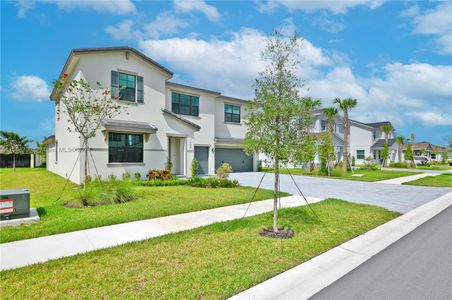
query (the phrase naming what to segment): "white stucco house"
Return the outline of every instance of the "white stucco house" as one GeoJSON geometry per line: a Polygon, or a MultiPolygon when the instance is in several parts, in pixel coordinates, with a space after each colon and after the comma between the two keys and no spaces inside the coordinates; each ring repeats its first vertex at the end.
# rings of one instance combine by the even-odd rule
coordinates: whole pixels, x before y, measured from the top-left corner
{"type": "MultiPolygon", "coordinates": [[[[257,170],[257,156],[250,157],[245,154],[241,147],[246,131],[244,119],[246,119],[245,100],[224,96],[220,92],[184,85],[169,81],[174,76],[171,71],[135,49],[128,47],[109,47],[107,48],[88,48],[72,50],[60,74],[68,73],[70,79],[84,78],[94,87],[97,80],[105,87],[110,87],[118,93],[120,103],[127,106],[128,112],[106,121],[95,137],[88,142],[95,165],[89,158],[89,169],[92,176],[96,175],[95,170],[105,179],[110,173],[119,177],[125,172],[133,173],[140,172],[142,179],[151,168],[163,169],[170,160],[173,165],[172,170],[175,175],[190,176],[192,160],[196,158],[199,162],[199,173],[213,175],[217,167],[224,162],[230,163],[235,172],[257,170]],[[127,87],[119,91],[118,86],[127,87]]],[[[84,159],[83,155],[77,160],[83,142],[76,133],[67,131],[69,125],[63,111],[58,109],[58,92],[53,90],[50,97],[55,103],[55,140],[48,145],[47,169],[77,183],[83,182],[83,171],[84,159]]]]}

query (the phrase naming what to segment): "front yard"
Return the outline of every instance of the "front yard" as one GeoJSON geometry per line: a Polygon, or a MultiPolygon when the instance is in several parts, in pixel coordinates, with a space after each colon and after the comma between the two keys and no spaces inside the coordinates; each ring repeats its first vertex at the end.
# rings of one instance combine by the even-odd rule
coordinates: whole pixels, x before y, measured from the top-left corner
{"type": "MultiPolygon", "coordinates": [[[[339,179],[351,180],[372,182],[401,177],[415,175],[419,173],[407,171],[399,171],[377,170],[354,170],[354,174],[349,170],[345,175],[339,176],[336,171],[330,176],[320,175],[315,172],[306,172],[306,170],[302,168],[290,168],[288,171],[285,167],[281,169],[281,174],[290,174],[295,175],[316,176],[328,178],[339,179]],[[355,176],[360,174],[363,176],[355,176]]],[[[269,168],[266,168],[262,171],[273,172],[273,169],[269,168]]]]}
{"type": "Polygon", "coordinates": [[[423,186],[438,187],[452,187],[452,174],[446,173],[448,174],[443,174],[436,176],[429,176],[412,181],[404,183],[402,184],[409,185],[423,186]]]}
{"type": "Polygon", "coordinates": [[[272,221],[272,212],[243,219],[213,224],[205,227],[148,240],[97,251],[23,268],[0,273],[1,279],[0,299],[82,298],[107,299],[111,298],[162,299],[224,299],[297,265],[398,216],[398,214],[378,207],[351,203],[341,200],[330,199],[311,205],[322,221],[318,221],[310,210],[306,207],[284,209],[279,212],[279,224],[291,227],[295,232],[294,239],[280,240],[262,237],[258,234],[264,226],[270,226],[272,221]]]}
{"type": "MultiPolygon", "coordinates": [[[[158,217],[231,205],[249,202],[254,192],[254,188],[243,187],[235,188],[220,188],[210,189],[185,186],[153,187],[134,187],[139,195],[138,199],[125,203],[82,208],[70,208],[63,205],[65,201],[73,199],[78,192],[75,184],[69,183],[61,199],[56,201],[65,183],[65,179],[43,169],[17,169],[15,173],[10,169],[0,169],[0,177],[1,189],[29,188],[31,195],[31,207],[37,208],[41,218],[39,222],[33,224],[16,227],[7,227],[0,229],[0,239],[1,243],[96,227],[138,220],[158,217]]],[[[273,198],[273,192],[268,190],[259,190],[255,198],[256,201],[273,198]]]]}

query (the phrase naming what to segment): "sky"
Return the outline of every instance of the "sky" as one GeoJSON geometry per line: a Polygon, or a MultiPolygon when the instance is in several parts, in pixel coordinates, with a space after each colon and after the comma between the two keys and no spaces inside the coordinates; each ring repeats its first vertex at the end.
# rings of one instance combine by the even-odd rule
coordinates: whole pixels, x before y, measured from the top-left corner
{"type": "Polygon", "coordinates": [[[305,82],[301,95],[321,98],[323,107],[331,106],[335,97],[352,97],[358,99],[358,105],[351,113],[351,118],[363,122],[390,121],[400,135],[407,137],[414,132],[417,141],[427,141],[440,145],[446,144],[446,138],[452,136],[452,1],[385,1],[381,0],[331,1],[290,1],[282,0],[256,1],[165,1],[97,0],[86,1],[58,0],[22,0],[18,1],[1,1],[1,70],[0,85],[1,107],[1,129],[16,132],[36,141],[54,133],[54,104],[49,99],[53,81],[57,78],[71,49],[78,48],[127,45],[136,48],[174,72],[172,81],[219,91],[225,95],[249,99],[253,98],[255,79],[265,66],[260,55],[269,34],[276,28],[287,37],[297,32],[303,39],[300,55],[300,77],[305,82]]]}

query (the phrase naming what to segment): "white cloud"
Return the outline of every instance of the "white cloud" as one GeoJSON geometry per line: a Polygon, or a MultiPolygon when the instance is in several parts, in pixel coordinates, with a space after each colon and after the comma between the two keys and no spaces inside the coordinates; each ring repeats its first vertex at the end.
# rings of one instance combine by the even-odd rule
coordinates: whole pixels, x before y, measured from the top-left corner
{"type": "Polygon", "coordinates": [[[446,112],[439,112],[435,110],[431,110],[433,111],[416,111],[408,112],[408,115],[420,120],[426,125],[430,126],[445,125],[452,125],[452,113],[446,112]]]}
{"type": "Polygon", "coordinates": [[[179,29],[187,27],[189,25],[188,22],[175,16],[169,12],[163,12],[157,16],[152,22],[144,26],[144,30],[146,35],[152,39],[156,39],[162,36],[166,36],[171,35],[177,33],[179,29]]]}
{"type": "Polygon", "coordinates": [[[105,12],[118,15],[122,15],[134,12],[136,10],[135,6],[131,0],[63,0],[19,0],[16,4],[18,7],[18,17],[23,18],[29,10],[33,9],[37,3],[50,4],[55,4],[59,8],[63,10],[70,11],[74,9],[90,10],[94,10],[98,12],[105,12]]]}
{"type": "Polygon", "coordinates": [[[42,102],[40,101],[48,100],[51,91],[49,87],[45,81],[41,78],[37,76],[31,75],[25,75],[21,76],[16,76],[11,84],[11,89],[10,94],[11,98],[18,100],[31,101],[42,102]]]}
{"type": "Polygon", "coordinates": [[[345,29],[345,24],[341,21],[336,21],[331,19],[326,15],[328,14],[323,14],[319,16],[315,18],[314,17],[313,23],[314,25],[319,26],[322,30],[327,32],[334,33],[339,32],[345,29]]]}
{"type": "Polygon", "coordinates": [[[200,12],[204,14],[210,21],[219,21],[222,15],[218,12],[217,8],[211,5],[206,4],[204,0],[174,0],[174,7],[177,12],[187,13],[188,12],[200,12]]]}
{"type": "Polygon", "coordinates": [[[452,54],[452,2],[442,2],[433,9],[422,12],[414,6],[402,12],[402,16],[413,18],[412,22],[414,27],[413,34],[425,35],[429,35],[434,37],[438,48],[438,52],[445,54],[452,54]]]}
{"type": "Polygon", "coordinates": [[[118,40],[129,40],[137,37],[137,32],[133,32],[132,30],[133,22],[132,20],[125,20],[117,26],[113,26],[111,25],[106,27],[105,31],[112,36],[113,39],[118,40]]]}
{"type": "Polygon", "coordinates": [[[283,6],[287,8],[290,11],[302,10],[311,13],[319,10],[323,10],[328,11],[334,14],[343,14],[347,12],[351,8],[362,5],[372,9],[376,8],[383,4],[383,0],[346,0],[342,1],[338,0],[298,1],[288,0],[269,0],[265,2],[263,1],[256,2],[257,7],[258,11],[263,12],[271,13],[275,11],[278,7],[283,6]]]}

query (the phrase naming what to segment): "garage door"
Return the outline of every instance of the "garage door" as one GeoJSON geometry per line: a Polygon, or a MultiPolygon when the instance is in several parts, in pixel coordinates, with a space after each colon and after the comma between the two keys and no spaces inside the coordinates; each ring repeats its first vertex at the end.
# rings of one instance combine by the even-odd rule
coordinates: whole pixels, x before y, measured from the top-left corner
{"type": "Polygon", "coordinates": [[[208,174],[208,161],[209,147],[205,147],[195,146],[194,149],[194,154],[196,161],[197,159],[199,163],[198,174],[208,174]]]}
{"type": "Polygon", "coordinates": [[[247,156],[243,150],[239,148],[215,148],[215,170],[224,163],[229,163],[231,166],[234,172],[249,172],[253,171],[253,157],[247,156]]]}

